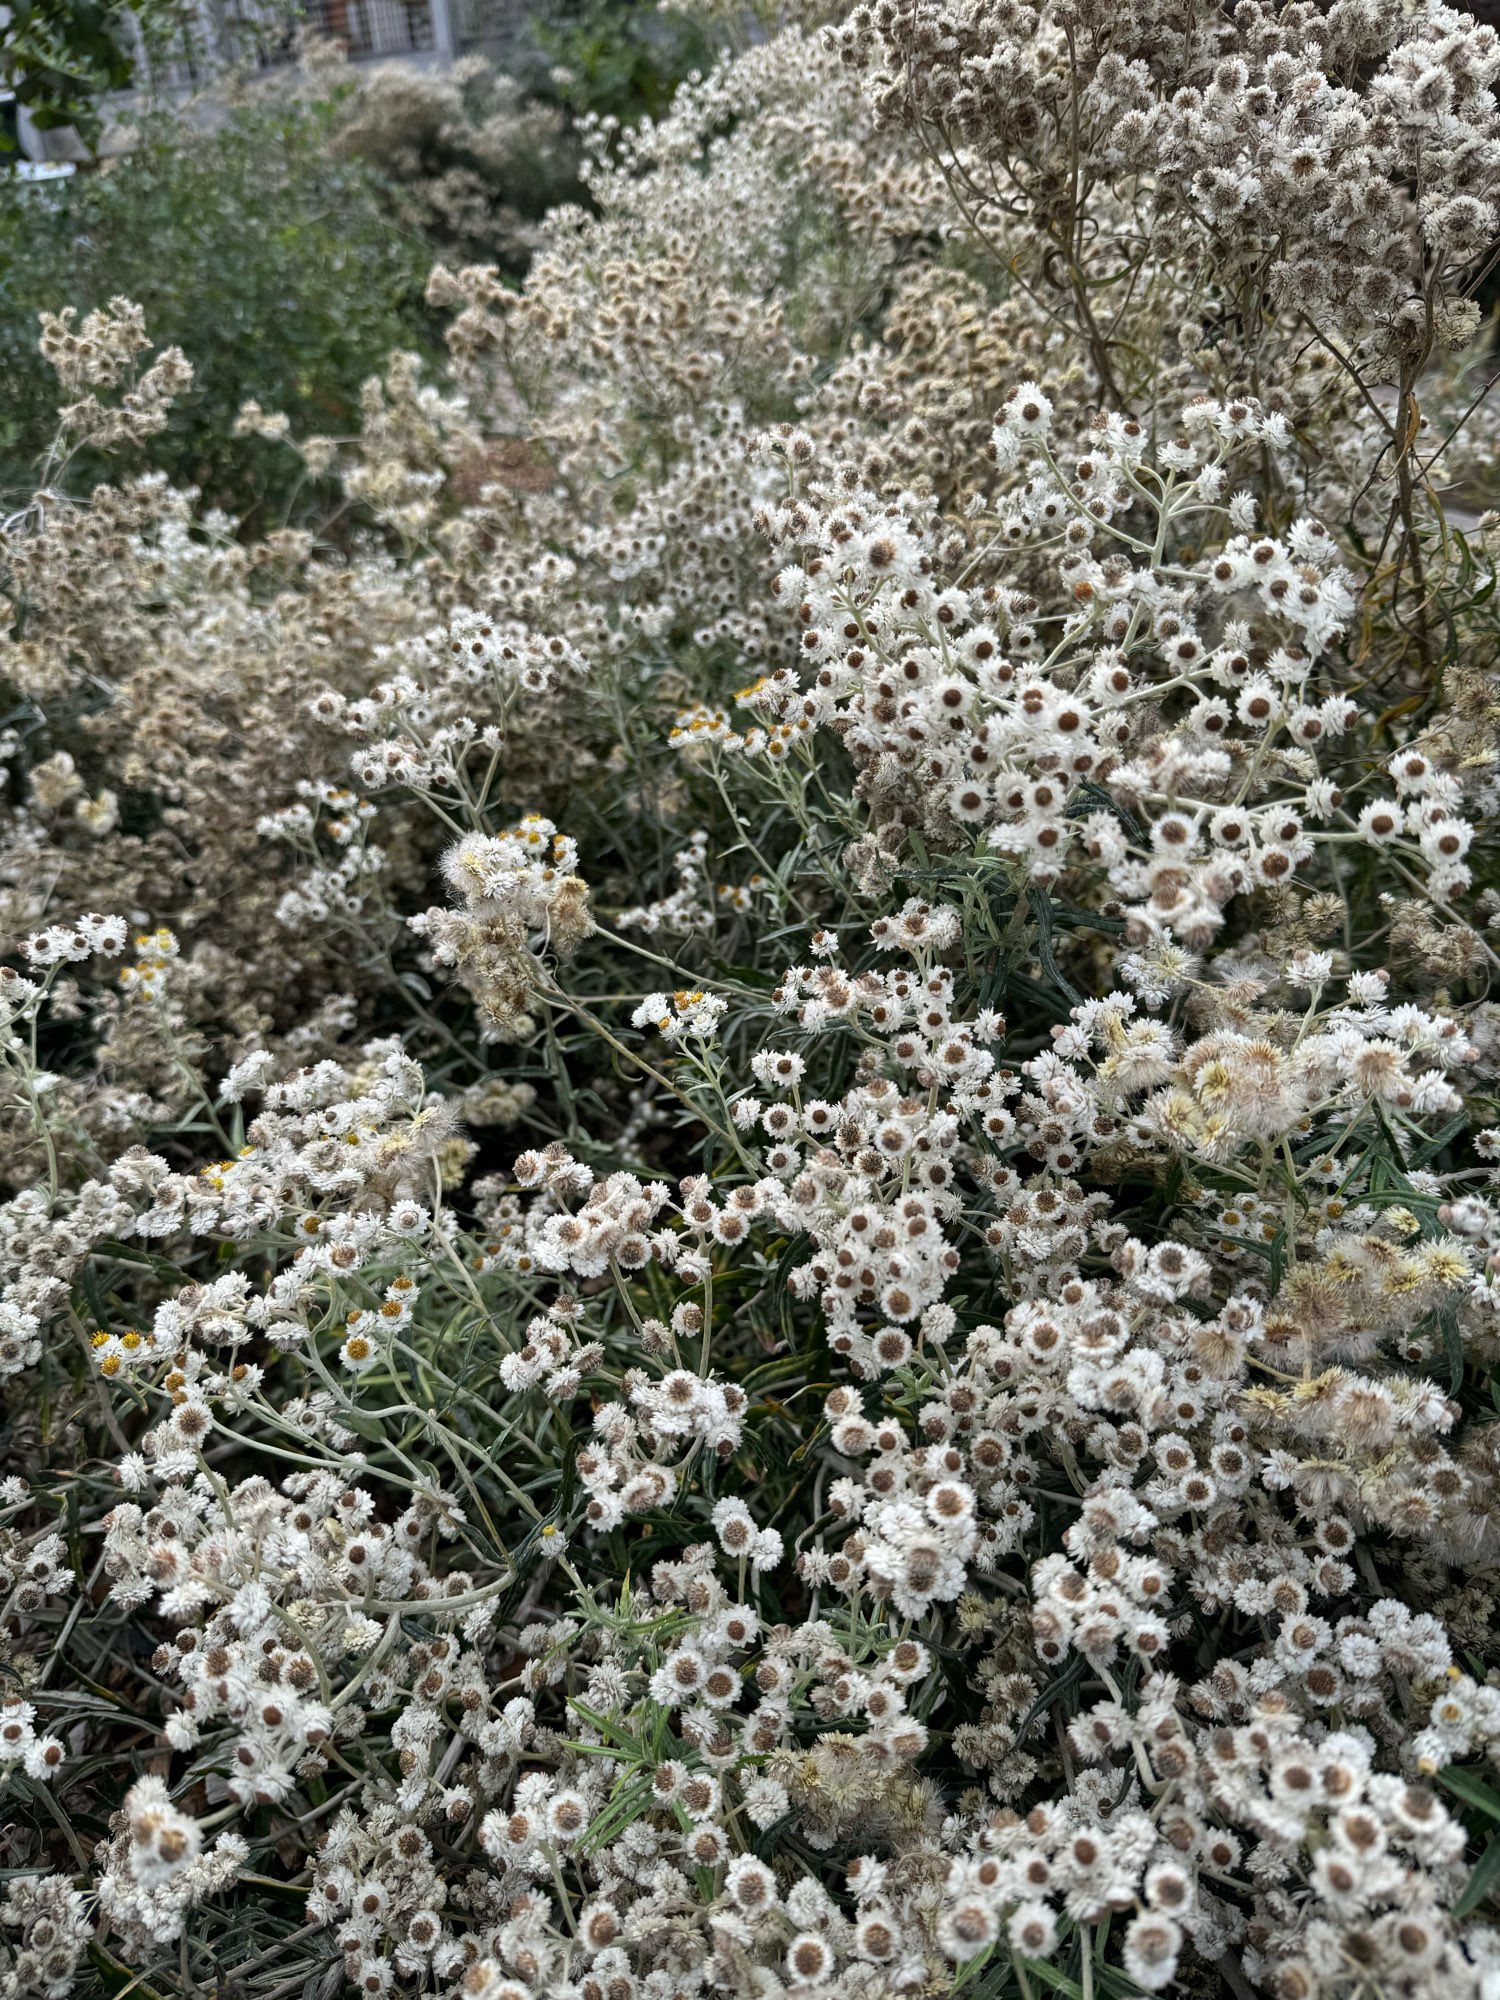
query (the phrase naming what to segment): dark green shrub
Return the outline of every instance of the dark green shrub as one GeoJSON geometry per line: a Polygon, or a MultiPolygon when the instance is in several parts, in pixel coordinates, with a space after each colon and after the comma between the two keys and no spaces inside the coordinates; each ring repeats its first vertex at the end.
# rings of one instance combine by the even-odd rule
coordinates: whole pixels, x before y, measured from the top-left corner
{"type": "Polygon", "coordinates": [[[345,434],[355,426],[359,386],[395,347],[426,347],[432,338],[422,291],[433,254],[418,231],[395,214],[389,188],[365,160],[341,156],[330,143],[339,103],[266,90],[233,107],[216,129],[204,131],[158,109],[143,125],[138,150],[62,182],[36,188],[0,173],[0,370],[7,392],[0,404],[0,490],[27,491],[54,429],[55,381],[36,351],[37,313],[71,304],[85,311],[121,293],[140,302],[159,341],[180,345],[194,359],[195,387],[151,455],[174,479],[199,484],[209,497],[241,510],[254,498],[273,511],[291,501],[289,455],[232,433],[235,413],[247,397],[287,414],[299,433],[345,434]]]}
{"type": "Polygon", "coordinates": [[[553,94],[575,115],[593,114],[631,124],[643,117],[659,117],[666,111],[679,84],[692,72],[706,70],[713,58],[713,48],[701,25],[680,14],[664,14],[630,0],[540,0],[529,21],[530,37],[551,68],[536,86],[542,94],[553,94]]]}

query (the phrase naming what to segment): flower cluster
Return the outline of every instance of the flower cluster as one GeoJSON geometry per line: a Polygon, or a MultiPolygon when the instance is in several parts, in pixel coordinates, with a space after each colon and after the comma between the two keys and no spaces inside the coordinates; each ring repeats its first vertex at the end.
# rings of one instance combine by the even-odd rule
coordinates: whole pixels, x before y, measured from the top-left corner
{"type": "MultiPolygon", "coordinates": [[[[434,273],[452,364],[435,380],[408,354],[367,385],[357,438],[306,437],[257,404],[240,425],[306,467],[306,513],[236,522],[149,472],[149,442],[189,377],[128,302],[43,324],[66,406],[38,495],[1,526],[0,1387],[0,2000],[124,1993],[434,2000],[1037,2000],[1041,1993],[1489,2000],[1500,1990],[1500,1526],[1500,642],[1496,519],[1475,513],[1500,448],[1478,292],[1500,202],[1500,41],[1446,6],[864,0],[831,28],[787,20],[685,84],[661,119],[583,129],[588,204],[547,216],[524,284],[483,265],[434,273]]],[[[465,89],[396,77],[355,99],[338,144],[401,149],[465,89]]]]}

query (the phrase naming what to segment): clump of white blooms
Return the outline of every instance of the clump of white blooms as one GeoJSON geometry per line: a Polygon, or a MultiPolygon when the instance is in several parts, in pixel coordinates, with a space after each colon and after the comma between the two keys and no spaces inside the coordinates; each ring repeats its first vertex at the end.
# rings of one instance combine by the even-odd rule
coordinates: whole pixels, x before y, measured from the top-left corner
{"type": "Polygon", "coordinates": [[[0,530],[5,796],[0,815],[0,1359],[6,1446],[0,1489],[0,2000],[117,1994],[461,2000],[1037,2000],[1044,1993],[1492,2000],[1500,1990],[1500,820],[1500,620],[1492,491],[1500,440],[1481,290],[1500,228],[1500,37],[1444,4],[866,0],[834,23],[782,21],[684,86],[660,121],[587,128],[589,210],[554,213],[519,290],[484,268],[434,273],[452,373],[395,355],[343,444],[247,405],[241,427],[304,460],[337,520],[235,523],[150,472],[150,440],[191,378],[128,301],[43,322],[66,407],[39,494],[0,530]]]}

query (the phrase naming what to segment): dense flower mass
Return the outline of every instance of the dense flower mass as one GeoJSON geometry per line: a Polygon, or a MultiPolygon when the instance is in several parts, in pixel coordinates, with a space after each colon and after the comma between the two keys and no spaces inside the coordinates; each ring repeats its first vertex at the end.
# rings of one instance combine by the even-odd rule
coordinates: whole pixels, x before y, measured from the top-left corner
{"type": "Polygon", "coordinates": [[[338,495],[328,517],[233,521],[149,469],[192,371],[126,300],[42,325],[64,406],[37,492],[1,532],[0,1381],[0,1999],[435,1995],[435,2000],[1040,2000],[1041,1994],[1496,2000],[1500,1955],[1500,615],[1493,352],[1478,299],[1500,231],[1500,37],[1438,1],[866,0],[835,22],[787,21],[684,86],[660,122],[587,133],[589,207],[554,210],[520,289],[486,267],[435,272],[452,367],[436,384],[405,354],[367,386],[357,438],[303,437],[259,406],[241,418],[338,495]]]}

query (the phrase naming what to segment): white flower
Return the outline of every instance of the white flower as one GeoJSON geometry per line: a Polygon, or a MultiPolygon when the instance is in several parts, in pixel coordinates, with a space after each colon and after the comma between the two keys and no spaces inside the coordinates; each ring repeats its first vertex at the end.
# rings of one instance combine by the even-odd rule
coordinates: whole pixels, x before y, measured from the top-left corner
{"type": "Polygon", "coordinates": [[[1053,412],[1052,403],[1035,380],[1025,380],[1017,385],[1008,396],[1004,409],[1004,423],[1022,436],[1045,437],[1050,429],[1053,412]]]}

